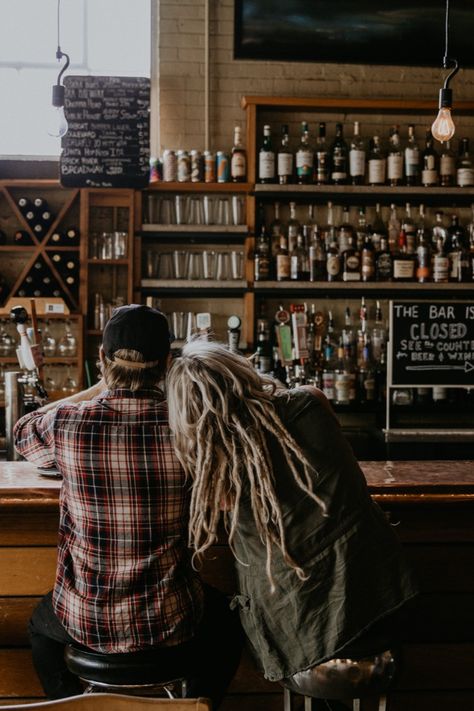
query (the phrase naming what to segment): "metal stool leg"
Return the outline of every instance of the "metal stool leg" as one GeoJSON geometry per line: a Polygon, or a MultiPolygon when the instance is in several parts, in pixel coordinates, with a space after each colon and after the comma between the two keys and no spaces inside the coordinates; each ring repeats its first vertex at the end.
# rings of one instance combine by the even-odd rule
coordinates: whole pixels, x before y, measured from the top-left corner
{"type": "Polygon", "coordinates": [[[383,695],[384,696],[381,696],[379,700],[378,711],[386,711],[387,707],[387,696],[383,695]]]}
{"type": "Polygon", "coordinates": [[[291,692],[288,688],[284,687],[284,711],[292,711],[292,699],[291,692]]]}
{"type": "Polygon", "coordinates": [[[312,697],[306,696],[304,698],[304,711],[312,711],[312,697]]]}
{"type": "Polygon", "coordinates": [[[353,711],[360,711],[361,706],[360,705],[360,699],[358,698],[354,699],[353,698],[353,703],[352,705],[353,711]]]}

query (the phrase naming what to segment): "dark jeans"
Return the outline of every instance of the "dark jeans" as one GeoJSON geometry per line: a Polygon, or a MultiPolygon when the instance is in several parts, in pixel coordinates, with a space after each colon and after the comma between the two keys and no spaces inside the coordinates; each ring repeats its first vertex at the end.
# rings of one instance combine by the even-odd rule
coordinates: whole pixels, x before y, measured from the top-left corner
{"type": "MultiPolygon", "coordinates": [[[[214,588],[205,585],[205,598],[204,615],[196,636],[189,642],[169,649],[178,670],[181,658],[184,667],[191,666],[193,678],[187,696],[201,696],[211,698],[214,710],[218,707],[239,664],[244,638],[237,613],[231,611],[226,596],[214,588]]],[[[74,642],[57,618],[52,607],[52,593],[50,592],[40,602],[34,611],[29,626],[29,631],[32,649],[33,663],[46,695],[50,698],[55,699],[81,694],[83,690],[78,678],[69,672],[64,660],[64,652],[66,644],[74,642]]]]}

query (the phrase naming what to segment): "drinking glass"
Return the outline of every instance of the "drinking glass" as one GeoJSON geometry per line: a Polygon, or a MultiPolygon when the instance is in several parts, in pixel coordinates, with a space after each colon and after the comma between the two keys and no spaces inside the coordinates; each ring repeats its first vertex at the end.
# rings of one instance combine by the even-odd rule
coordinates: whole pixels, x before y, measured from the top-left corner
{"type": "Polygon", "coordinates": [[[214,251],[204,250],[202,252],[202,279],[215,279],[216,258],[216,254],[214,251]]]}
{"type": "Polygon", "coordinates": [[[241,280],[243,277],[243,258],[244,256],[243,251],[232,250],[230,253],[230,275],[231,279],[236,280],[241,280]]]}
{"type": "Polygon", "coordinates": [[[15,341],[6,329],[3,321],[1,321],[0,326],[0,356],[5,357],[9,357],[13,355],[15,351],[16,345],[15,341]]]}
{"type": "Polygon", "coordinates": [[[116,231],[112,233],[113,251],[113,259],[121,259],[126,257],[127,247],[127,241],[128,233],[121,231],[116,231]]]}
{"type": "Polygon", "coordinates": [[[61,387],[61,391],[63,396],[67,396],[76,393],[78,390],[78,384],[76,379],[72,376],[70,367],[68,365],[66,373],[66,376],[62,383],[61,387]]]}
{"type": "Polygon", "coordinates": [[[216,280],[223,281],[229,280],[230,276],[230,254],[227,252],[218,252],[217,257],[216,274],[215,276],[216,280]]]}
{"type": "Polygon", "coordinates": [[[214,201],[212,197],[208,195],[203,195],[203,223],[207,225],[214,224],[214,201]]]}
{"type": "Polygon", "coordinates": [[[157,274],[158,278],[163,279],[170,279],[174,278],[174,273],[172,259],[172,252],[162,252],[157,255],[157,274]]]}
{"type": "Polygon", "coordinates": [[[183,250],[175,250],[172,252],[173,264],[173,275],[175,279],[185,279],[187,275],[187,259],[188,253],[183,250]]]}
{"type": "Polygon", "coordinates": [[[204,223],[203,214],[203,204],[201,198],[193,196],[189,200],[189,206],[187,220],[188,224],[196,225],[200,225],[204,223]]]}
{"type": "Polygon", "coordinates": [[[70,320],[66,320],[65,325],[65,333],[60,339],[58,343],[58,352],[60,356],[65,357],[75,357],[77,353],[77,339],[73,334],[71,328],[70,320]]]}
{"type": "Polygon", "coordinates": [[[175,221],[177,225],[185,224],[186,200],[185,196],[181,195],[175,195],[175,221]]]}
{"type": "Polygon", "coordinates": [[[157,195],[148,194],[147,196],[146,209],[144,217],[146,222],[149,224],[156,224],[159,219],[159,199],[157,195]]]}
{"type": "Polygon", "coordinates": [[[221,225],[230,225],[230,218],[229,201],[227,197],[225,198],[220,197],[222,198],[218,198],[217,207],[216,224],[221,225]]]}
{"type": "Polygon", "coordinates": [[[159,224],[176,224],[175,210],[175,206],[173,201],[171,197],[160,197],[159,216],[159,224]]]}
{"type": "Polygon", "coordinates": [[[187,270],[187,280],[198,280],[202,278],[202,256],[201,252],[194,251],[189,253],[188,259],[187,270]]]}
{"type": "Polygon", "coordinates": [[[52,334],[49,327],[49,321],[46,321],[42,332],[41,340],[43,353],[45,357],[53,357],[56,353],[56,340],[52,334]]]}
{"type": "Polygon", "coordinates": [[[244,206],[243,197],[236,195],[232,196],[232,221],[233,225],[239,225],[244,224],[244,206]]]}

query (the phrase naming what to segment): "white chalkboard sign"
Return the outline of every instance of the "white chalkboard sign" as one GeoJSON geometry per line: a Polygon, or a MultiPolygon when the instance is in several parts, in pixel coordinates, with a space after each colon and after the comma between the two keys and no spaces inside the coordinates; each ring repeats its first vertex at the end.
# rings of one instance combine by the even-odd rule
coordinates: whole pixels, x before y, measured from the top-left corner
{"type": "Polygon", "coordinates": [[[60,159],[60,181],[64,187],[118,187],[141,188],[147,186],[149,173],[149,126],[150,82],[148,78],[129,77],[79,76],[65,76],[65,113],[69,127],[68,132],[62,140],[62,153],[60,159]]]}
{"type": "Polygon", "coordinates": [[[411,387],[422,386],[474,387],[474,302],[447,301],[437,302],[390,302],[390,333],[388,367],[388,385],[411,387]]]}

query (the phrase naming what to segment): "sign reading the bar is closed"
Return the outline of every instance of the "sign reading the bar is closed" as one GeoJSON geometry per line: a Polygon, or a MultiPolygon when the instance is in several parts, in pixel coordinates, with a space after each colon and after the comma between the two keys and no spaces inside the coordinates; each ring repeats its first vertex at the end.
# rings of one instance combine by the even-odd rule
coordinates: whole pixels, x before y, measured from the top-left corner
{"type": "Polygon", "coordinates": [[[60,160],[60,181],[64,187],[117,187],[140,188],[147,185],[149,173],[149,127],[150,81],[146,78],[132,77],[76,76],[70,75],[64,78],[65,92],[65,113],[69,128],[62,141],[62,152],[60,160]]]}
{"type": "Polygon", "coordinates": [[[390,329],[389,376],[392,385],[407,386],[455,386],[474,387],[474,302],[390,302],[390,329]]]}

